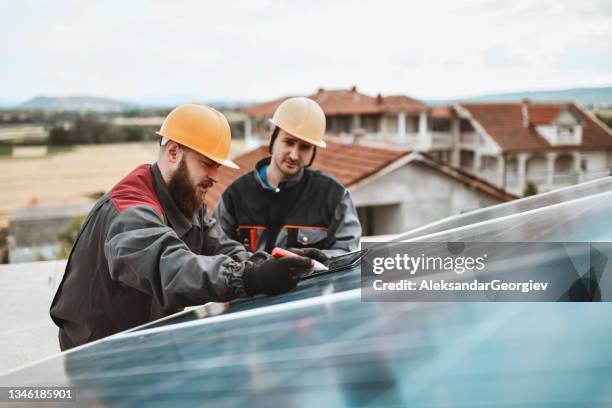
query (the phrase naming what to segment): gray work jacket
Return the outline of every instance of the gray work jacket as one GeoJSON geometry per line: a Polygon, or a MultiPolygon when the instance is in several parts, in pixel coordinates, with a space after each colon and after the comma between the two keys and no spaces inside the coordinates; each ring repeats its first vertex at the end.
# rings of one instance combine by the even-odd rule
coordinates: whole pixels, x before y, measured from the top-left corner
{"type": "Polygon", "coordinates": [[[235,298],[246,296],[242,276],[249,254],[241,244],[230,239],[213,219],[208,218],[205,206],[190,220],[183,215],[174,202],[156,164],[140,166],[122,180],[98,201],[84,222],[69,257],[65,273],[50,308],[51,317],[60,328],[60,345],[63,350],[125,330],[177,312],[188,306],[214,301],[228,301],[235,298]]]}

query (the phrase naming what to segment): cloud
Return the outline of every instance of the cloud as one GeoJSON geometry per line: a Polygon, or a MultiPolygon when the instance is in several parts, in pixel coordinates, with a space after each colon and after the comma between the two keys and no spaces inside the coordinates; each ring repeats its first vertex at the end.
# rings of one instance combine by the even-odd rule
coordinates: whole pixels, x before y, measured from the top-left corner
{"type": "Polygon", "coordinates": [[[605,38],[594,39],[593,43],[570,48],[563,52],[558,59],[558,67],[563,70],[581,72],[594,72],[607,73],[612,72],[612,38],[603,37],[605,38]]]}
{"type": "Polygon", "coordinates": [[[367,92],[404,93],[419,97],[449,97],[466,94],[612,83],[608,43],[612,43],[612,21],[609,3],[595,0],[573,1],[437,1],[419,4],[389,0],[355,2],[343,0],[303,2],[270,0],[218,2],[185,1],[109,2],[15,2],[6,4],[0,19],[0,74],[4,80],[1,98],[25,99],[41,93],[52,95],[81,94],[134,98],[150,95],[192,95],[205,99],[230,99],[263,100],[289,94],[311,93],[321,86],[332,88],[357,86],[367,92]]]}
{"type": "Polygon", "coordinates": [[[494,69],[507,69],[520,62],[519,59],[512,55],[511,51],[507,47],[501,46],[490,48],[483,50],[482,55],[485,66],[494,69]]]}

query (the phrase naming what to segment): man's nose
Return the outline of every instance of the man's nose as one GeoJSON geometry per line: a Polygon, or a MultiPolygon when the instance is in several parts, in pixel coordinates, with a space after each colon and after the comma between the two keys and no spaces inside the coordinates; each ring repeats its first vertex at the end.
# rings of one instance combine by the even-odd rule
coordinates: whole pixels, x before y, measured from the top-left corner
{"type": "Polygon", "coordinates": [[[217,167],[210,167],[212,168],[208,169],[208,178],[212,180],[213,182],[217,183],[219,180],[219,168],[217,167]]]}
{"type": "Polygon", "coordinates": [[[299,150],[298,146],[293,146],[290,151],[290,156],[291,160],[296,161],[299,159],[299,150]]]}

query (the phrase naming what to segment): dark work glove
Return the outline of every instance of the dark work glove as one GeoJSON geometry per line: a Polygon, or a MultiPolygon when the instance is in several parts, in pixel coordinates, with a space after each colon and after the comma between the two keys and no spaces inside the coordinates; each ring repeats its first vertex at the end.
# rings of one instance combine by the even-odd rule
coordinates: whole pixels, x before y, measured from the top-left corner
{"type": "Polygon", "coordinates": [[[324,252],[316,248],[289,248],[288,251],[292,252],[298,255],[316,260],[322,263],[327,262],[329,258],[324,252]]]}
{"type": "Polygon", "coordinates": [[[301,275],[309,271],[311,262],[309,258],[298,256],[295,257],[290,256],[281,258],[271,258],[257,265],[248,262],[244,272],[244,284],[246,292],[252,296],[259,294],[275,295],[287,292],[294,288],[297,284],[301,275]]]}
{"type": "Polygon", "coordinates": [[[263,251],[258,251],[253,254],[248,260],[249,261],[256,265],[259,265],[265,261],[270,258],[270,254],[267,253],[263,251]]]}

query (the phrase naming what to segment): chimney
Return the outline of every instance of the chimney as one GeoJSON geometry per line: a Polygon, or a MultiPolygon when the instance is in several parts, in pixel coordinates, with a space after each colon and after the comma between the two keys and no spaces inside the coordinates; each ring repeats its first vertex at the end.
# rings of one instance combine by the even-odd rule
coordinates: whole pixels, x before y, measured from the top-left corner
{"type": "Polygon", "coordinates": [[[528,128],[530,123],[528,106],[531,104],[531,100],[526,98],[522,100],[521,105],[521,110],[523,125],[523,127],[528,128]]]}
{"type": "Polygon", "coordinates": [[[357,92],[357,88],[356,85],[353,85],[351,88],[351,92],[357,92]]]}
{"type": "Polygon", "coordinates": [[[321,93],[324,92],[324,88],[318,88],[317,93],[321,93]]]}
{"type": "Polygon", "coordinates": [[[378,93],[376,97],[376,103],[377,105],[381,105],[383,101],[383,98],[381,94],[382,93],[378,93]]]}

